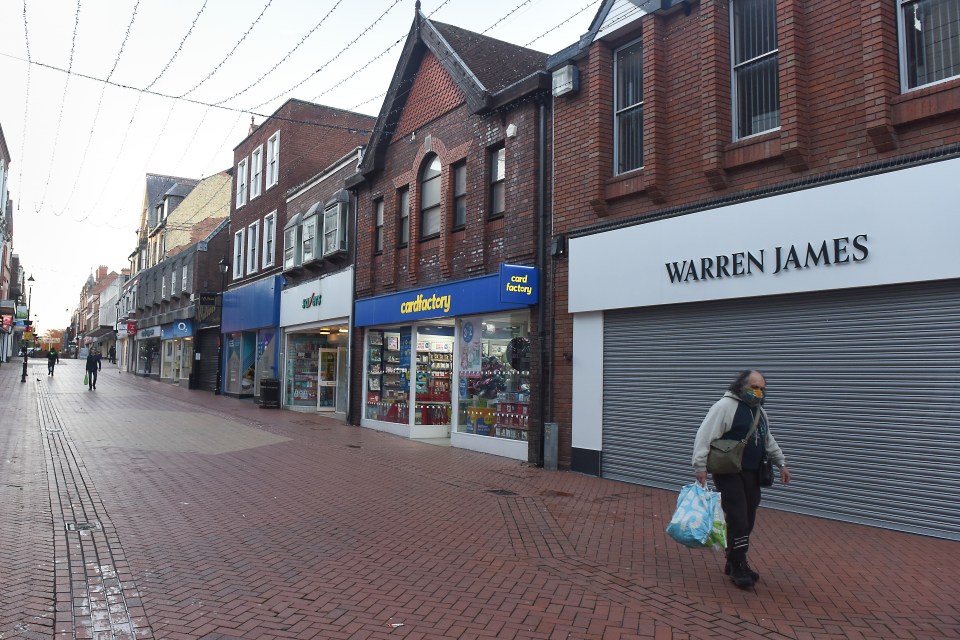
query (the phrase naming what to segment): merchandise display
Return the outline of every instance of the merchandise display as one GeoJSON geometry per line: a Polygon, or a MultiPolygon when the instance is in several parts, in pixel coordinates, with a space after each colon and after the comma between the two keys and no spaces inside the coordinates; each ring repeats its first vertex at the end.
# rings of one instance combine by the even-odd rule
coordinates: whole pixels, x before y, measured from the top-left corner
{"type": "Polygon", "coordinates": [[[318,355],[320,346],[313,335],[296,336],[292,334],[288,340],[288,349],[286,363],[286,405],[291,406],[316,407],[319,370],[319,364],[318,355]]]}
{"type": "Polygon", "coordinates": [[[367,418],[391,422],[407,422],[409,414],[408,396],[409,388],[408,368],[402,365],[400,333],[371,330],[368,334],[367,365],[367,418]]]}
{"type": "Polygon", "coordinates": [[[450,425],[451,407],[451,389],[453,370],[453,338],[427,336],[417,340],[416,369],[416,409],[414,418],[417,425],[450,425]]]}

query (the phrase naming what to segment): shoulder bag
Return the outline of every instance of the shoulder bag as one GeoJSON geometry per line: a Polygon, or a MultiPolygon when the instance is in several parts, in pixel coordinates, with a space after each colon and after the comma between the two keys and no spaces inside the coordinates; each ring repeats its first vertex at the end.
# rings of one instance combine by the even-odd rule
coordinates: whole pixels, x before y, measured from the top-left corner
{"type": "Polygon", "coordinates": [[[772,487],[774,479],[772,465],[772,464],[766,453],[766,447],[768,434],[765,431],[764,448],[764,452],[759,469],[759,483],[761,487],[772,487]]]}
{"type": "Polygon", "coordinates": [[[761,410],[758,406],[751,428],[744,438],[740,440],[735,440],[719,438],[711,442],[707,460],[707,469],[711,474],[738,473],[742,470],[742,457],[748,441],[757,428],[761,414],[761,410]]]}

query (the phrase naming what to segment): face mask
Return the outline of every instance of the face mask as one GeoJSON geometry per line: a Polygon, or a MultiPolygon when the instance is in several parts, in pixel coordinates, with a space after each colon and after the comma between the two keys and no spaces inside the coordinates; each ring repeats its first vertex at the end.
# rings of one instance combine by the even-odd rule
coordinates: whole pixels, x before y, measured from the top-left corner
{"type": "Polygon", "coordinates": [[[763,391],[748,388],[743,391],[743,399],[750,407],[755,407],[763,404],[763,391]]]}

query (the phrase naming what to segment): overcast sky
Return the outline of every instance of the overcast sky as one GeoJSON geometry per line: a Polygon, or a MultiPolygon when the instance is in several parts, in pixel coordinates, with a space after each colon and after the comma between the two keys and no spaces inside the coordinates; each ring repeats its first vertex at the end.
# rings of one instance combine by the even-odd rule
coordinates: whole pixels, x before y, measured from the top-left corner
{"type": "MultiPolygon", "coordinates": [[[[414,14],[414,0],[0,0],[0,122],[12,159],[8,184],[14,200],[14,250],[28,274],[34,277],[32,312],[40,332],[66,326],[88,274],[102,264],[119,273],[134,247],[146,172],[199,179],[230,167],[233,147],[245,137],[252,112],[257,123],[292,97],[377,116],[414,14]]],[[[577,40],[588,28],[601,0],[425,0],[421,9],[434,19],[552,54],[577,40]]]]}

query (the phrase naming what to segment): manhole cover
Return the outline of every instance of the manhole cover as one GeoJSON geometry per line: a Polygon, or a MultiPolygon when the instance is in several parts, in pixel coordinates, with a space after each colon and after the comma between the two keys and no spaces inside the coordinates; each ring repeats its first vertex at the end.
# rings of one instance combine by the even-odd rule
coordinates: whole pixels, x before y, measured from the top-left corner
{"type": "Polygon", "coordinates": [[[75,531],[98,530],[102,530],[102,525],[99,521],[95,521],[91,523],[84,522],[78,523],[69,522],[65,524],[67,531],[75,531]]]}
{"type": "Polygon", "coordinates": [[[517,496],[518,494],[512,491],[504,489],[490,489],[485,491],[494,495],[503,496],[517,496]]]}

